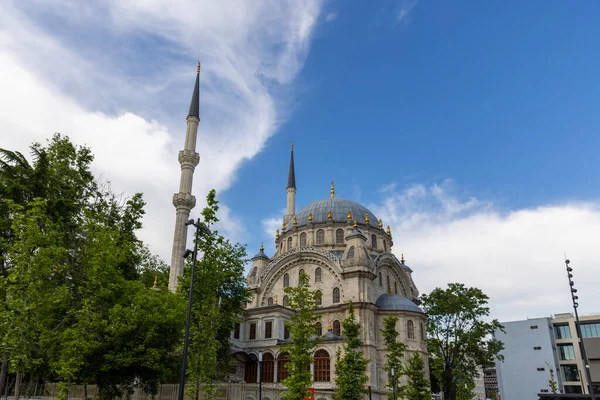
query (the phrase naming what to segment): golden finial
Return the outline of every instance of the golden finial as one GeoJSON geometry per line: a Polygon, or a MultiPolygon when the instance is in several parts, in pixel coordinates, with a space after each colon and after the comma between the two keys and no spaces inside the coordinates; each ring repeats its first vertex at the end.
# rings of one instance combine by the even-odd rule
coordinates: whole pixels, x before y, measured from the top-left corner
{"type": "Polygon", "coordinates": [[[405,259],[403,253],[401,256],[401,263],[404,264],[405,263],[405,259]]]}
{"type": "Polygon", "coordinates": [[[297,226],[297,219],[295,215],[293,221],[293,226],[297,226]]]}
{"type": "Polygon", "coordinates": [[[382,219],[379,219],[379,221],[378,225],[381,230],[383,227],[382,219]]]}
{"type": "Polygon", "coordinates": [[[280,236],[279,230],[277,230],[276,233],[276,238],[279,238],[280,236]]]}
{"type": "Polygon", "coordinates": [[[200,73],[201,68],[201,64],[199,60],[197,66],[197,73],[200,73]]]}
{"type": "Polygon", "coordinates": [[[155,277],[153,287],[156,288],[157,288],[157,281],[158,277],[156,274],[155,277]]]}
{"type": "Polygon", "coordinates": [[[281,231],[284,232],[285,230],[285,224],[286,223],[282,222],[282,226],[281,231]]]}
{"type": "Polygon", "coordinates": [[[388,286],[388,290],[389,294],[392,294],[392,290],[391,286],[388,286]]]}
{"type": "Polygon", "coordinates": [[[389,225],[388,224],[386,231],[387,234],[391,236],[391,230],[389,225]]]}
{"type": "Polygon", "coordinates": [[[332,220],[332,214],[331,210],[328,210],[328,220],[332,220]]]}
{"type": "Polygon", "coordinates": [[[349,222],[350,221],[352,220],[352,214],[350,210],[349,210],[347,214],[347,218],[349,222]]]}
{"type": "Polygon", "coordinates": [[[264,251],[264,248],[263,243],[262,241],[259,249],[260,251],[264,251]]]}
{"type": "Polygon", "coordinates": [[[274,297],[274,304],[278,304],[278,298],[276,294],[274,297]]]}
{"type": "Polygon", "coordinates": [[[332,327],[331,320],[328,325],[328,331],[332,331],[332,327]]]}
{"type": "Polygon", "coordinates": [[[313,212],[309,213],[308,218],[308,222],[312,222],[313,221],[313,217],[312,213],[313,212]]]}
{"type": "Polygon", "coordinates": [[[357,222],[358,221],[354,220],[353,227],[356,228],[357,226],[357,222]]]}
{"type": "Polygon", "coordinates": [[[369,224],[369,217],[368,213],[366,214],[365,215],[365,223],[368,224],[369,224]]]}
{"type": "Polygon", "coordinates": [[[331,188],[330,192],[331,194],[331,198],[334,198],[335,196],[335,191],[334,182],[332,179],[331,184],[331,188]]]}
{"type": "Polygon", "coordinates": [[[291,150],[293,153],[294,149],[294,143],[292,140],[291,145],[291,150]]]}

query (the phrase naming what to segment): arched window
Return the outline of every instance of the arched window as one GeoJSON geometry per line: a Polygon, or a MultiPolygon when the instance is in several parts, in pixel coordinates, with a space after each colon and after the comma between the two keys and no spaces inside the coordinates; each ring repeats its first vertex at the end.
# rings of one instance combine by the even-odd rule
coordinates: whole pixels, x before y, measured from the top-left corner
{"type": "Polygon", "coordinates": [[[383,244],[384,252],[387,252],[387,243],[384,239],[383,241],[383,244]]]}
{"type": "Polygon", "coordinates": [[[317,267],[315,271],[315,282],[321,282],[322,278],[322,271],[320,267],[317,267]]]}
{"type": "Polygon", "coordinates": [[[274,382],[274,359],[273,355],[269,353],[265,353],[263,356],[262,366],[261,370],[262,382],[269,383],[274,382]]]}
{"type": "Polygon", "coordinates": [[[269,296],[267,304],[268,306],[272,306],[273,304],[273,299],[274,298],[270,297],[269,296]]]}
{"type": "Polygon", "coordinates": [[[339,320],[335,320],[333,323],[333,332],[336,336],[340,336],[341,334],[341,324],[339,320]]]}
{"type": "Polygon", "coordinates": [[[256,383],[257,381],[257,370],[258,372],[257,364],[257,360],[256,360],[254,355],[251,355],[249,360],[245,363],[244,379],[246,383],[256,383]]]}
{"type": "Polygon", "coordinates": [[[354,258],[355,251],[355,247],[353,246],[351,246],[348,251],[347,259],[348,258],[354,258]]]}
{"type": "Polygon", "coordinates": [[[315,325],[315,335],[318,337],[322,336],[322,324],[319,322],[318,321],[315,325]]]}
{"type": "Polygon", "coordinates": [[[421,340],[424,341],[426,340],[425,328],[423,323],[421,321],[420,327],[421,325],[421,340]]]}
{"type": "Polygon", "coordinates": [[[387,279],[387,289],[388,291],[391,290],[390,278],[388,274],[387,279]]]}
{"type": "Polygon", "coordinates": [[[415,338],[414,325],[413,321],[409,320],[407,322],[407,335],[408,339],[413,339],[415,338]]]}
{"type": "Polygon", "coordinates": [[[380,271],[378,276],[379,278],[379,286],[383,286],[382,281],[382,274],[380,271]]]}
{"type": "Polygon", "coordinates": [[[397,284],[394,280],[394,293],[397,294],[398,294],[397,285],[397,284]]]}
{"type": "Polygon", "coordinates": [[[307,245],[306,234],[307,233],[301,233],[300,238],[300,246],[305,246],[307,245]]]}
{"type": "Polygon", "coordinates": [[[288,306],[288,297],[289,296],[285,295],[282,300],[283,302],[283,306],[286,307],[288,306]]]}
{"type": "Polygon", "coordinates": [[[304,273],[305,275],[305,271],[306,270],[303,269],[299,270],[298,277],[298,282],[301,283],[301,277],[304,273]]]}
{"type": "Polygon", "coordinates": [[[315,294],[315,304],[318,306],[322,305],[322,292],[320,291],[316,291],[315,294]]]}
{"type": "Polygon", "coordinates": [[[335,304],[340,302],[340,292],[339,288],[334,288],[333,291],[333,303],[335,304]]]}
{"type": "Polygon", "coordinates": [[[284,339],[289,339],[290,335],[289,329],[287,325],[284,324],[284,339]]]}
{"type": "Polygon", "coordinates": [[[325,240],[325,233],[323,229],[318,229],[316,235],[316,243],[317,245],[322,244],[324,244],[325,240]]]}
{"type": "Polygon", "coordinates": [[[252,271],[250,275],[251,279],[253,277],[256,277],[258,269],[259,268],[255,267],[252,270],[252,271]]]}
{"type": "Polygon", "coordinates": [[[292,237],[288,237],[287,242],[287,250],[289,251],[292,247],[292,237]]]}
{"type": "Polygon", "coordinates": [[[314,382],[330,382],[330,359],[329,354],[326,350],[320,349],[315,353],[314,360],[314,382]]]}
{"type": "Polygon", "coordinates": [[[371,246],[373,249],[377,249],[377,238],[375,234],[372,234],[371,237],[371,246]]]}
{"type": "Polygon", "coordinates": [[[290,363],[289,357],[289,353],[285,352],[281,353],[278,357],[278,382],[281,382],[288,377],[289,374],[288,369],[289,361],[290,363]]]}
{"type": "Polygon", "coordinates": [[[343,244],[344,242],[344,233],[343,229],[337,229],[336,232],[336,243],[339,244],[343,244]]]}
{"type": "Polygon", "coordinates": [[[289,287],[289,276],[286,272],[286,274],[284,274],[283,281],[283,286],[285,287],[289,287]]]}
{"type": "Polygon", "coordinates": [[[281,242],[280,245],[280,252],[283,253],[283,242],[281,242]]]}

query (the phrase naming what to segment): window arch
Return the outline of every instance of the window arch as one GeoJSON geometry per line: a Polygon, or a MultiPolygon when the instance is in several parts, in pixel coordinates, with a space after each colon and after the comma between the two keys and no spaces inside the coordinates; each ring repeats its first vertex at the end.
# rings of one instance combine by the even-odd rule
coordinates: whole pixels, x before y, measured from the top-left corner
{"type": "Polygon", "coordinates": [[[390,278],[388,274],[387,276],[387,289],[388,291],[391,290],[390,278]]]}
{"type": "Polygon", "coordinates": [[[298,273],[298,281],[300,285],[301,281],[301,277],[304,273],[305,275],[305,271],[304,269],[300,269],[298,273]]]}
{"type": "Polygon", "coordinates": [[[290,361],[289,358],[289,353],[285,352],[281,353],[278,357],[278,382],[281,382],[288,377],[289,373],[288,369],[288,365],[290,361]]]}
{"type": "Polygon", "coordinates": [[[387,243],[384,239],[383,241],[383,246],[384,252],[387,252],[387,243]]]}
{"type": "Polygon", "coordinates": [[[321,282],[322,278],[322,270],[319,266],[315,271],[315,282],[321,282]]]}
{"type": "Polygon", "coordinates": [[[283,240],[280,244],[280,252],[283,253],[283,240]]]}
{"type": "Polygon", "coordinates": [[[347,258],[349,259],[354,258],[355,252],[355,247],[353,246],[351,246],[348,251],[347,258]]]}
{"type": "Polygon", "coordinates": [[[300,246],[306,246],[307,244],[306,233],[301,233],[300,236],[300,246]]]}
{"type": "Polygon", "coordinates": [[[288,297],[289,296],[285,295],[282,300],[283,303],[281,304],[285,307],[289,306],[288,305],[288,297]]]}
{"type": "Polygon", "coordinates": [[[322,292],[318,290],[315,293],[315,305],[319,306],[322,305],[322,292]]]}
{"type": "Polygon", "coordinates": [[[262,382],[269,383],[274,382],[274,356],[270,353],[264,353],[263,356],[261,371],[262,382]]]}
{"type": "Polygon", "coordinates": [[[336,243],[339,244],[343,244],[344,242],[344,233],[343,229],[337,229],[336,232],[336,243]]]}
{"type": "Polygon", "coordinates": [[[337,287],[333,289],[333,303],[335,304],[340,302],[340,291],[337,287]]]}
{"type": "Polygon", "coordinates": [[[398,294],[397,284],[394,280],[394,293],[397,294],[398,294]]]}
{"type": "Polygon", "coordinates": [[[317,245],[322,244],[324,244],[325,240],[325,233],[323,229],[318,229],[316,235],[316,243],[317,245]]]}
{"type": "Polygon", "coordinates": [[[333,332],[336,336],[340,336],[341,334],[341,324],[339,320],[335,320],[333,323],[333,332]]]}
{"type": "Polygon", "coordinates": [[[287,242],[287,250],[289,251],[292,247],[292,237],[288,237],[287,242]]]}
{"type": "Polygon", "coordinates": [[[289,287],[289,276],[286,272],[286,274],[284,274],[283,280],[283,284],[284,288],[287,287],[289,287]]]}
{"type": "Polygon", "coordinates": [[[258,267],[254,267],[251,272],[250,277],[253,278],[251,277],[256,277],[258,271],[258,267]]]}
{"type": "Polygon", "coordinates": [[[408,339],[415,339],[414,324],[412,320],[408,320],[407,323],[407,335],[408,339]]]}
{"type": "Polygon", "coordinates": [[[326,350],[320,349],[315,353],[314,358],[314,382],[330,382],[330,358],[329,354],[326,350]]]}
{"type": "Polygon", "coordinates": [[[382,279],[382,274],[380,271],[378,275],[379,279],[379,286],[383,286],[382,279]]]}
{"type": "Polygon", "coordinates": [[[373,249],[377,249],[377,238],[375,234],[372,234],[371,237],[371,246],[373,249]]]}
{"type": "Polygon", "coordinates": [[[422,322],[420,323],[421,329],[421,340],[424,341],[426,340],[425,328],[423,323],[422,322]]]}
{"type": "Polygon", "coordinates": [[[322,336],[322,324],[319,322],[318,321],[315,325],[315,335],[318,337],[322,336]]]}
{"type": "Polygon", "coordinates": [[[268,306],[272,306],[273,304],[273,298],[271,297],[269,297],[267,303],[268,306]]]}

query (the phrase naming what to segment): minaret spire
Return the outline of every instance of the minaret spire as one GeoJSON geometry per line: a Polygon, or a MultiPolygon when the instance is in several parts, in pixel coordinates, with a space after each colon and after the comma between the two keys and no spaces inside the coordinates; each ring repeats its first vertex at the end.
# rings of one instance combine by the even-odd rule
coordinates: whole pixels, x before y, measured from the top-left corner
{"type": "Polygon", "coordinates": [[[295,178],[294,157],[294,145],[292,141],[291,145],[290,160],[288,176],[287,193],[287,201],[286,214],[283,219],[283,220],[285,226],[293,217],[295,213],[296,186],[295,178]]]}
{"type": "Polygon", "coordinates": [[[200,63],[198,62],[196,79],[193,93],[187,118],[186,134],[184,148],[179,154],[178,159],[181,166],[181,174],[179,192],[173,195],[173,204],[176,210],[176,219],[170,272],[169,279],[169,290],[175,291],[178,284],[178,277],[182,275],[184,262],[183,255],[185,251],[187,242],[187,228],[186,223],[189,218],[191,210],[195,207],[196,201],[195,196],[191,195],[192,190],[193,176],[194,171],[199,162],[199,154],[195,151],[199,121],[199,89],[200,63]]]}

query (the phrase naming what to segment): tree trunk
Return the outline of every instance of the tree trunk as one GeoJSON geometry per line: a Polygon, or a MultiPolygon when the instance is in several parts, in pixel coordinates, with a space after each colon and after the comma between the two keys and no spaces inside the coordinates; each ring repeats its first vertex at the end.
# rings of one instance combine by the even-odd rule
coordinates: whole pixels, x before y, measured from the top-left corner
{"type": "Polygon", "coordinates": [[[0,396],[2,396],[6,383],[7,379],[8,361],[8,353],[6,350],[3,354],[3,358],[1,367],[0,372],[0,396]]]}
{"type": "Polygon", "coordinates": [[[445,370],[442,376],[443,390],[444,400],[456,400],[456,391],[455,382],[452,371],[445,370]]]}
{"type": "Polygon", "coordinates": [[[14,399],[17,400],[18,400],[20,395],[21,381],[22,377],[20,372],[17,372],[16,377],[15,388],[15,392],[14,399]]]}

